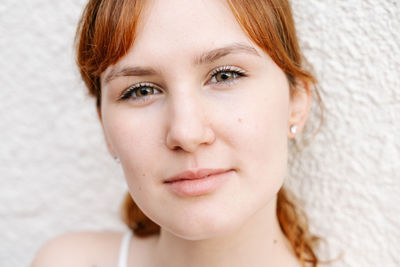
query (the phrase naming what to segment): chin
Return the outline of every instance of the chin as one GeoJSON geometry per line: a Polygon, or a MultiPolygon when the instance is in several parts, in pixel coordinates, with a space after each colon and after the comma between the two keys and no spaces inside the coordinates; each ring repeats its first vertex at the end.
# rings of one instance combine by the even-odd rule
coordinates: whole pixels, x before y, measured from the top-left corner
{"type": "Polygon", "coordinates": [[[197,216],[192,217],[194,218],[188,219],[183,219],[177,222],[170,227],[167,226],[162,228],[174,235],[182,239],[195,241],[200,240],[211,239],[221,237],[235,231],[239,229],[243,222],[237,218],[234,218],[227,216],[219,218],[214,217],[210,219],[206,218],[200,218],[197,216]]]}

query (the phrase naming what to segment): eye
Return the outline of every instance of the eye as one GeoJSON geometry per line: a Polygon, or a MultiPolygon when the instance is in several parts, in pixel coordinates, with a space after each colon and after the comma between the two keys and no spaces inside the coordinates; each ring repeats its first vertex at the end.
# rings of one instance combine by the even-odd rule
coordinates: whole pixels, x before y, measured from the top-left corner
{"type": "Polygon", "coordinates": [[[230,66],[224,66],[216,69],[212,71],[210,75],[211,77],[210,82],[213,83],[223,83],[232,82],[237,79],[242,77],[245,76],[245,72],[239,68],[238,67],[230,66]]]}
{"type": "Polygon", "coordinates": [[[161,90],[155,88],[155,86],[149,83],[141,83],[134,85],[125,90],[119,98],[119,100],[126,100],[131,99],[135,101],[140,99],[141,101],[153,96],[161,93],[161,90]]]}

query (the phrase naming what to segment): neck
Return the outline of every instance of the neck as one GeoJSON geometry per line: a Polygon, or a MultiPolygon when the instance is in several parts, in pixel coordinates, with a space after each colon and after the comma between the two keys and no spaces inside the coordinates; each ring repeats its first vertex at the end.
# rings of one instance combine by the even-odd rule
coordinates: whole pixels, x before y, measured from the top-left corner
{"type": "Polygon", "coordinates": [[[261,209],[244,223],[239,229],[211,239],[195,240],[187,240],[179,237],[163,229],[158,240],[154,258],[156,262],[153,266],[174,267],[201,267],[205,266],[212,267],[235,267],[250,266],[254,267],[283,266],[300,266],[293,253],[289,243],[281,230],[276,214],[276,200],[261,209]]]}

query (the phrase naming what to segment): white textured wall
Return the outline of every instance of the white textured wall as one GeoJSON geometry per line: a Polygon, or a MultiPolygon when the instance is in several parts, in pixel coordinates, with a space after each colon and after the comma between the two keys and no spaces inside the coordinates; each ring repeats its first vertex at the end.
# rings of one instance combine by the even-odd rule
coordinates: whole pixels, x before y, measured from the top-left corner
{"type": "MultiPolygon", "coordinates": [[[[311,145],[293,162],[288,183],[301,197],[312,222],[312,229],[327,240],[329,247],[322,253],[332,257],[343,251],[343,259],[333,266],[365,267],[371,266],[400,266],[400,66],[400,0],[294,0],[293,5],[302,47],[318,76],[328,111],[324,128],[311,145]]],[[[51,0],[0,0],[0,245],[0,267],[27,266],[38,248],[46,240],[65,231],[85,229],[125,229],[118,217],[118,209],[125,189],[122,173],[107,153],[92,101],[87,97],[73,62],[72,40],[75,28],[84,0],[55,1],[51,0]]]]}

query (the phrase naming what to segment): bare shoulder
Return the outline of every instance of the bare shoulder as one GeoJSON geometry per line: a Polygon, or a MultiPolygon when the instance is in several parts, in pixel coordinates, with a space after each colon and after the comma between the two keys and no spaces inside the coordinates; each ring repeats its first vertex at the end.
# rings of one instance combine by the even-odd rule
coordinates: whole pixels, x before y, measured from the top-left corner
{"type": "Polygon", "coordinates": [[[37,253],[32,263],[31,267],[51,267],[56,266],[60,267],[69,266],[74,266],[78,267],[83,266],[91,266],[102,267],[115,266],[118,258],[119,249],[123,233],[119,232],[103,231],[105,232],[81,232],[67,233],[57,237],[47,242],[37,253]]]}

